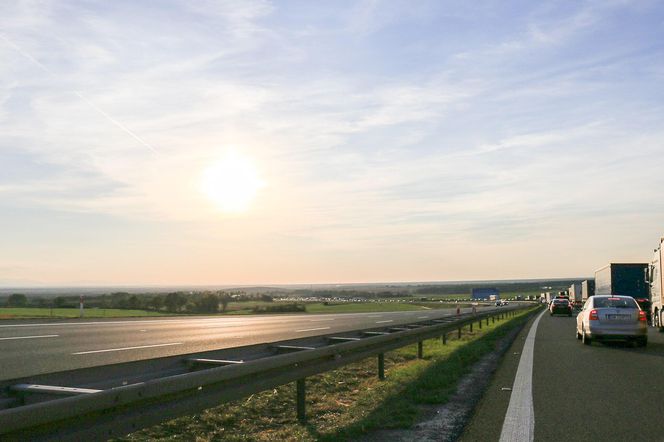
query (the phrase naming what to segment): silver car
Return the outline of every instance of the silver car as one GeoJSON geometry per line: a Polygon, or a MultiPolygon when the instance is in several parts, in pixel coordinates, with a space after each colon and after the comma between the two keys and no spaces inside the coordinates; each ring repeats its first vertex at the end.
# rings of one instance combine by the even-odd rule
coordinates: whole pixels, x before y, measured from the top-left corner
{"type": "Polygon", "coordinates": [[[577,317],[576,338],[582,340],[584,344],[590,345],[592,341],[620,340],[634,342],[641,346],[647,346],[647,322],[646,314],[632,297],[624,296],[595,296],[588,298],[582,310],[577,317]]]}

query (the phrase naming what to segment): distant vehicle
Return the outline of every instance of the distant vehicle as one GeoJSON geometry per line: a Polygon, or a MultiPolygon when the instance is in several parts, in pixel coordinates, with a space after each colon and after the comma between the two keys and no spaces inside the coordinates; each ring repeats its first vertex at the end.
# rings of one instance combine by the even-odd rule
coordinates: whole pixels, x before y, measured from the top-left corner
{"type": "Polygon", "coordinates": [[[582,340],[584,344],[590,345],[593,340],[601,341],[618,340],[633,342],[640,346],[647,346],[647,324],[646,314],[632,297],[626,296],[595,295],[589,298],[577,317],[576,338],[582,340]]]}
{"type": "Polygon", "coordinates": [[[664,286],[664,279],[662,253],[662,245],[664,241],[664,237],[662,237],[657,248],[655,250],[654,256],[648,267],[647,276],[651,304],[650,309],[652,317],[652,324],[656,327],[658,327],[660,331],[664,331],[664,298],[663,294],[664,286]]]}
{"type": "Polygon", "coordinates": [[[555,314],[564,314],[568,316],[572,316],[572,306],[567,299],[554,299],[551,303],[549,307],[549,311],[551,316],[555,314]]]}
{"type": "Polygon", "coordinates": [[[498,299],[495,303],[495,306],[499,306],[498,307],[503,305],[503,301],[499,300],[498,299]]]}

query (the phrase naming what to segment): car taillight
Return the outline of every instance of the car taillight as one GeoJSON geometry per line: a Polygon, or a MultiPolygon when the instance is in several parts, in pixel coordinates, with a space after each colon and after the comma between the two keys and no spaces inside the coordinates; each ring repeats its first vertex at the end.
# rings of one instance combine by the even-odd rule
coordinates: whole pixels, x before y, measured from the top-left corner
{"type": "Polygon", "coordinates": [[[598,314],[597,310],[594,309],[590,311],[589,316],[589,320],[599,320],[598,314]]]}
{"type": "Polygon", "coordinates": [[[646,312],[641,310],[639,312],[639,321],[645,321],[647,320],[646,316],[646,312]]]}

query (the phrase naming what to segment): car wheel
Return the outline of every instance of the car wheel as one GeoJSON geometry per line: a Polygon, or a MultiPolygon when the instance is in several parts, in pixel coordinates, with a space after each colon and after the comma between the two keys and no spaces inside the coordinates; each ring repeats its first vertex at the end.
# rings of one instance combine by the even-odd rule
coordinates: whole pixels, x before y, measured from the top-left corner
{"type": "Polygon", "coordinates": [[[592,342],[591,338],[586,335],[585,331],[583,331],[582,334],[582,340],[583,344],[587,345],[591,345],[592,343],[592,342]]]}
{"type": "Polygon", "coordinates": [[[638,340],[637,345],[640,347],[646,347],[648,342],[647,336],[638,340]]]}
{"type": "Polygon", "coordinates": [[[577,340],[581,340],[582,338],[581,334],[579,332],[577,328],[576,330],[576,338],[577,340]]]}

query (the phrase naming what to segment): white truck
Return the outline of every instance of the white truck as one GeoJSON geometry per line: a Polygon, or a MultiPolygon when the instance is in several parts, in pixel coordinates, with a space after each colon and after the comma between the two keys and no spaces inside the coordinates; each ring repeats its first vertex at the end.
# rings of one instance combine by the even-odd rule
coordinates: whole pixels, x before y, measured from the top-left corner
{"type": "Polygon", "coordinates": [[[649,264],[646,276],[650,291],[651,311],[652,324],[656,327],[658,327],[660,331],[664,331],[664,307],[663,305],[664,299],[662,291],[664,287],[664,281],[662,253],[663,253],[662,246],[664,242],[664,237],[660,238],[658,247],[654,251],[654,255],[652,260],[649,264]]]}
{"type": "Polygon", "coordinates": [[[581,283],[582,301],[584,304],[588,297],[595,295],[595,281],[593,280],[586,280],[581,283]]]}
{"type": "Polygon", "coordinates": [[[569,301],[574,308],[581,308],[583,304],[582,297],[582,283],[574,283],[568,288],[569,301]]]}

